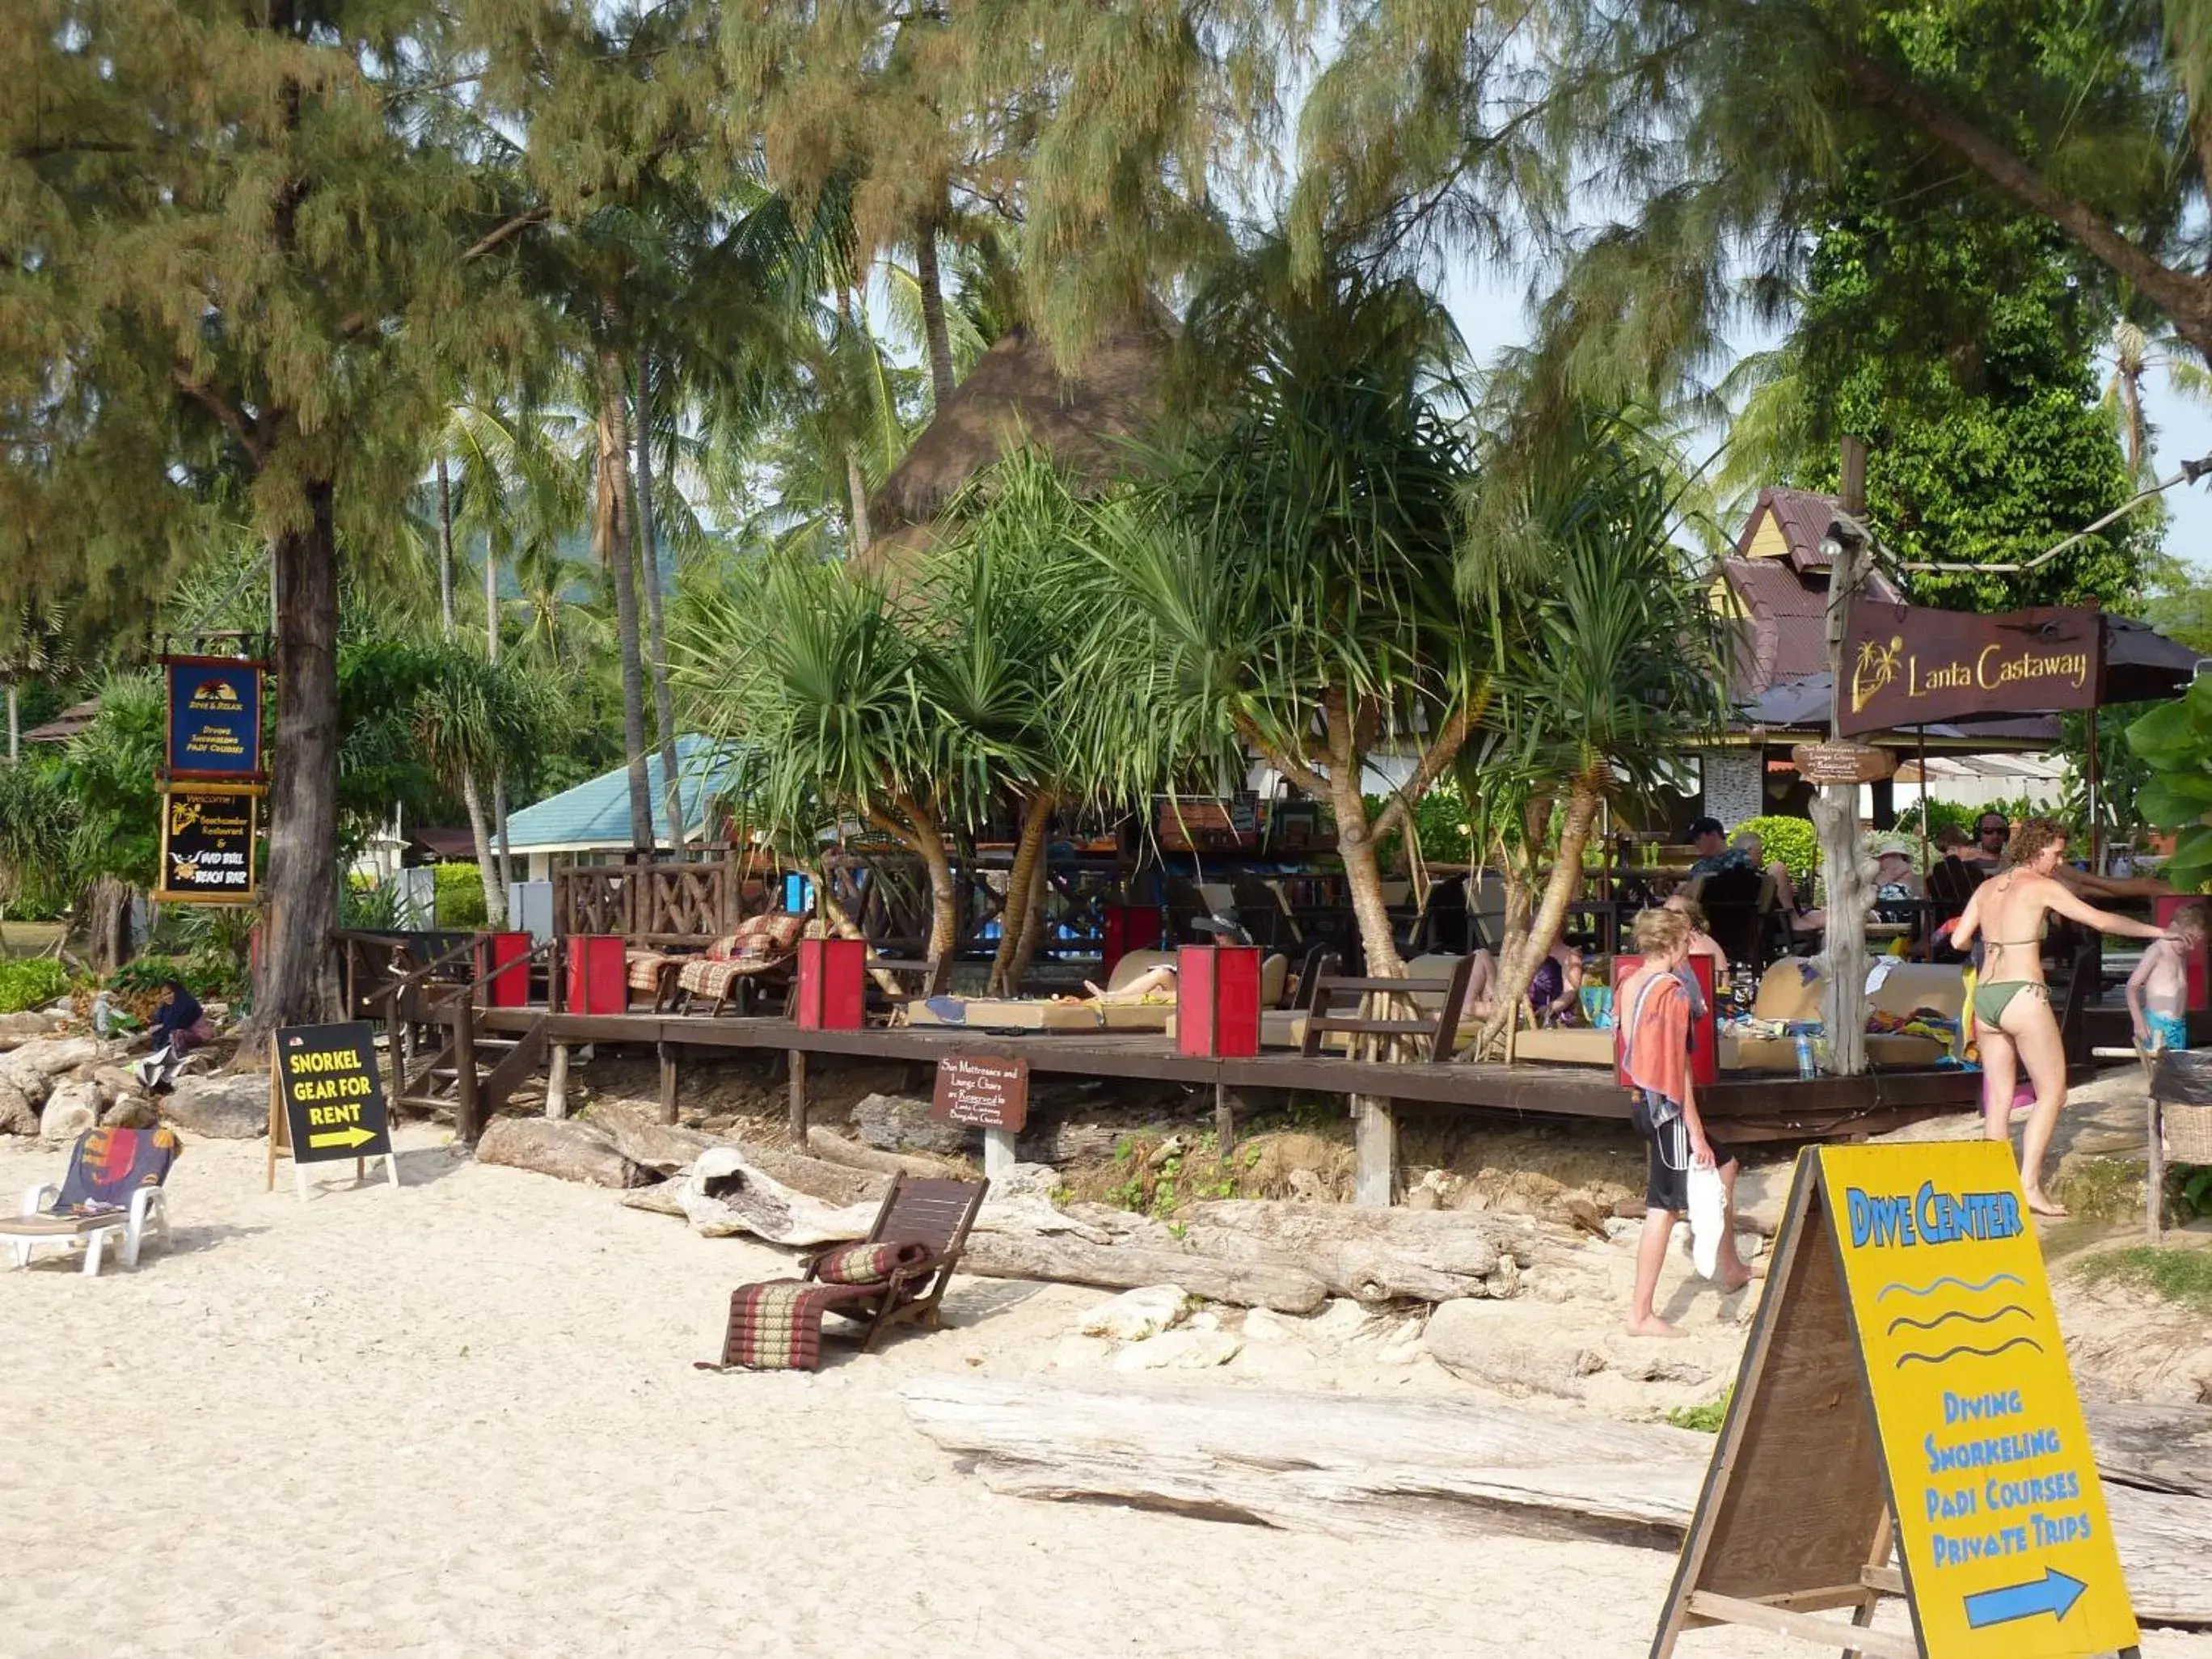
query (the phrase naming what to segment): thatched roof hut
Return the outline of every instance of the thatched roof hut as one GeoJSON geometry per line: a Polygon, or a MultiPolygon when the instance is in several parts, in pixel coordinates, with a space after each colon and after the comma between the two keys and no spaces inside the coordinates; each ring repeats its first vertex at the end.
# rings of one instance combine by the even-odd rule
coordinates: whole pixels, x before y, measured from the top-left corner
{"type": "Polygon", "coordinates": [[[869,502],[872,562],[901,564],[929,545],[930,526],[971,479],[1024,444],[1036,445],[1078,480],[1099,488],[1127,466],[1126,441],[1145,433],[1160,415],[1169,339],[1160,327],[1133,325],[1111,331],[1091,348],[1074,376],[1060,373],[1045,341],[1018,327],[993,344],[947,399],[869,502]]]}

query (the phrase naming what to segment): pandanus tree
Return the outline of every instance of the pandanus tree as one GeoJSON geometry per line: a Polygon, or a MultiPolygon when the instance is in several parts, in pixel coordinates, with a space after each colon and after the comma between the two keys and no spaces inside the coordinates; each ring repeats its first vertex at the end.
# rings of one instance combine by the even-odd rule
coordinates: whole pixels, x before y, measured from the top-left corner
{"type": "Polygon", "coordinates": [[[1681,529],[1683,483],[1663,454],[1634,428],[1610,418],[1586,417],[1538,465],[1498,466],[1497,493],[1480,503],[1462,562],[1464,590],[1495,619],[1493,691],[1482,743],[1471,751],[1461,781],[1470,799],[1485,802],[1494,844],[1507,849],[1509,878],[1532,872],[1540,854],[1550,859],[1540,891],[1510,903],[1496,1000],[1478,1053],[1502,1039],[1540,963],[1558,940],[1599,812],[1608,800],[1650,795],[1691,742],[1717,729],[1725,712],[1726,653],[1720,619],[1676,534],[1681,529]]]}
{"type": "Polygon", "coordinates": [[[1144,690],[1188,762],[1245,747],[1330,807],[1370,973],[1402,975],[1376,858],[1377,842],[1406,826],[1413,803],[1451,767],[1486,696],[1487,616],[1455,580],[1461,495],[1473,476],[1463,401],[1449,372],[1457,343],[1437,304],[1410,281],[1375,278],[1342,262],[1297,280],[1286,247],[1271,243],[1200,297],[1184,337],[1194,360],[1212,367],[1189,435],[1158,458],[1158,476],[1096,517],[1087,606],[1115,622],[1100,648],[1119,658],[1117,680],[1144,690]],[[1407,781],[1370,808],[1370,761],[1393,751],[1413,757],[1407,781]]]}

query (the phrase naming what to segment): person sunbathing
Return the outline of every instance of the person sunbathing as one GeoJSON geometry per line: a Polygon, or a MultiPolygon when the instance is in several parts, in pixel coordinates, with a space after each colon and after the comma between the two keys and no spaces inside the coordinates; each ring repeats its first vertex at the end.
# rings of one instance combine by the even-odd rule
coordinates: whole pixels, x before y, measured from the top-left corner
{"type": "Polygon", "coordinates": [[[2051,910],[2097,932],[2147,939],[2162,939],[2166,930],[2096,908],[2075,895],[2057,876],[2065,853],[2066,832],[2047,818],[2027,819],[2010,837],[2005,869],[1974,890],[1950,936],[1954,948],[1966,950],[1978,932],[1984,935],[1984,960],[1971,1005],[1984,1071],[1984,1133],[1989,1139],[2008,1140],[2015,1073],[2023,1065],[2034,1088],[2034,1104],[2021,1139],[2021,1164],[2024,1194],[2033,1213],[2055,1219],[2067,1215],[2042,1189],[2042,1165],[2067,1097],[2064,1045],[2043,973],[2041,947],[2044,923],[2051,910]]]}
{"type": "Polygon", "coordinates": [[[1121,987],[1108,990],[1090,981],[1084,981],[1085,997],[1064,996],[1054,999],[1060,1003],[1091,1006],[1127,1006],[1173,998],[1177,984],[1177,970],[1173,965],[1161,964],[1146,970],[1121,987]]]}

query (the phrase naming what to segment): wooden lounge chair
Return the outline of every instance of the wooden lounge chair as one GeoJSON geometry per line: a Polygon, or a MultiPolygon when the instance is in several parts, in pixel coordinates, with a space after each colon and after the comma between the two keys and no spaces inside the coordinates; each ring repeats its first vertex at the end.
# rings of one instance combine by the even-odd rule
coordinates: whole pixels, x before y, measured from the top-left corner
{"type": "Polygon", "coordinates": [[[842,1245],[805,1259],[804,1279],[741,1286],[732,1295],[730,1321],[720,1366],[701,1364],[703,1369],[756,1368],[814,1369],[818,1365],[822,1316],[831,1311],[863,1326],[860,1346],[866,1353],[892,1325],[911,1322],[939,1328],[941,1300],[989,1185],[988,1182],[917,1178],[895,1176],[869,1233],[858,1245],[842,1245]],[[905,1247],[906,1258],[872,1283],[838,1282],[833,1276],[835,1264],[872,1246],[905,1247]],[[769,1319],[780,1323],[763,1334],[769,1319]]]}
{"type": "Polygon", "coordinates": [[[136,1268],[147,1228],[150,1223],[166,1246],[170,1235],[162,1184],[179,1148],[172,1131],[104,1127],[85,1131],[76,1140],[62,1185],[35,1185],[26,1193],[19,1216],[0,1219],[0,1235],[12,1249],[18,1268],[26,1267],[38,1247],[84,1249],[83,1274],[98,1276],[107,1237],[120,1233],[125,1267],[136,1268]]]}

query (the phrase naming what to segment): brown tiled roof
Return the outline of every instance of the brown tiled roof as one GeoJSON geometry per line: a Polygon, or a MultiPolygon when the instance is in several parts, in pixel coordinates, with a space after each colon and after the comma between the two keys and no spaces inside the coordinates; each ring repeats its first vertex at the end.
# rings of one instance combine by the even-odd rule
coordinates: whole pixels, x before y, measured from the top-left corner
{"type": "Polygon", "coordinates": [[[21,732],[21,741],[28,743],[64,743],[76,737],[97,718],[101,709],[100,699],[94,697],[62,710],[53,720],[21,732]]]}
{"type": "MultiPolygon", "coordinates": [[[[1816,554],[1801,562],[1794,538],[1789,558],[1731,558],[1722,561],[1722,570],[1744,611],[1742,645],[1736,664],[1734,689],[1739,697],[1750,697],[1780,682],[1826,672],[1826,612],[1828,593],[1827,562],[1816,554]]],[[[1774,506],[1776,519],[1792,537],[1817,516],[1814,543],[1825,534],[1832,502],[1804,491],[1762,491],[1761,507],[1774,506]]],[[[1867,598],[1896,602],[1900,597],[1893,585],[1879,572],[1869,572],[1862,592],[1867,598]]],[[[1760,514],[1755,511],[1738,546],[1747,546],[1760,514]]]]}
{"type": "Polygon", "coordinates": [[[1843,505],[1839,497],[1794,489],[1771,488],[1762,489],[1738,541],[1738,555],[1747,556],[1764,517],[1771,514],[1789,549],[1788,562],[1797,572],[1826,571],[1829,562],[1820,548],[1829,526],[1843,505]]]}

